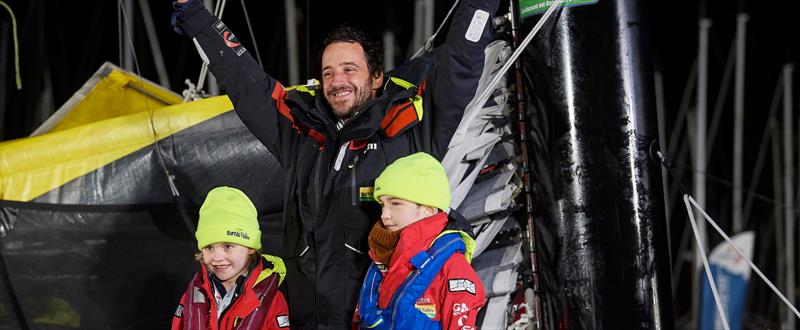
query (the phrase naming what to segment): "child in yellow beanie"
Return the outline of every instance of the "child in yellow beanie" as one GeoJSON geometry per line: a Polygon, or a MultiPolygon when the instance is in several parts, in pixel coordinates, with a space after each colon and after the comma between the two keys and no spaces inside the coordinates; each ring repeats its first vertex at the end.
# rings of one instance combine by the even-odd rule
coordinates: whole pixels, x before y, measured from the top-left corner
{"type": "Polygon", "coordinates": [[[257,210],[249,198],[240,190],[229,187],[216,187],[209,192],[200,210],[196,238],[199,251],[194,257],[201,263],[201,269],[190,282],[173,317],[172,329],[276,329],[289,327],[288,307],[284,296],[279,287],[285,276],[285,267],[281,258],[261,253],[261,234],[257,218],[257,210]]]}
{"type": "Polygon", "coordinates": [[[448,216],[445,211],[449,209],[451,198],[449,183],[444,169],[438,161],[426,153],[417,153],[396,160],[386,168],[375,181],[373,197],[382,205],[380,221],[376,222],[369,236],[369,255],[373,260],[361,289],[358,311],[361,328],[382,329],[474,329],[478,310],[485,304],[485,291],[470,263],[475,241],[463,231],[447,230],[448,216]]]}

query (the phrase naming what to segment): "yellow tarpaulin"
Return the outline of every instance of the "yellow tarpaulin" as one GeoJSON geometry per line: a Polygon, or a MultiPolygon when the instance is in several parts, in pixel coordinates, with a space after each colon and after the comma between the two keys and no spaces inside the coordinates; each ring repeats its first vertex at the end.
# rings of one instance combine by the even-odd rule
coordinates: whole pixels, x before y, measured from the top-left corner
{"type": "Polygon", "coordinates": [[[106,62],[95,73],[83,86],[31,135],[36,135],[63,130],[107,119],[135,113],[151,111],[170,105],[180,104],[182,100],[179,95],[141,77],[106,62]]]}
{"type": "Polygon", "coordinates": [[[62,117],[53,121],[43,134],[0,143],[0,200],[29,201],[68,182],[154,143],[158,139],[162,139],[194,125],[231,110],[233,106],[226,95],[183,104],[177,95],[151,83],[147,84],[138,83],[138,77],[107,64],[103,68],[113,67],[108,71],[99,70],[103,78],[93,83],[96,88],[91,88],[77,100],[73,102],[73,108],[61,107],[62,117]],[[177,105],[165,106],[172,103],[177,105]]]}

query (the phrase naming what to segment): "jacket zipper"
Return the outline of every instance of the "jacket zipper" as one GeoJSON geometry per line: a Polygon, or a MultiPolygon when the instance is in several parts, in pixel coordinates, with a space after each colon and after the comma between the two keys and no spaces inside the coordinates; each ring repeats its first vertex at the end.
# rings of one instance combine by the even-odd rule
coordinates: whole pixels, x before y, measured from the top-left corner
{"type": "Polygon", "coordinates": [[[356,207],[357,200],[358,198],[356,174],[356,164],[359,158],[357,153],[351,164],[347,167],[352,171],[351,176],[351,204],[356,207]]]}
{"type": "MultiPolygon", "coordinates": [[[[246,328],[243,329],[252,329],[252,324],[254,320],[252,313],[254,313],[262,306],[264,297],[265,297],[265,294],[261,293],[259,297],[259,306],[253,311],[251,311],[250,319],[248,324],[246,328]]],[[[273,285],[274,285],[277,278],[280,278],[278,277],[272,277],[271,281],[264,291],[265,292],[269,291],[273,285]]],[[[241,323],[240,325],[239,329],[240,327],[241,329],[241,323]]],[[[266,321],[269,322],[269,320],[266,321]]]]}

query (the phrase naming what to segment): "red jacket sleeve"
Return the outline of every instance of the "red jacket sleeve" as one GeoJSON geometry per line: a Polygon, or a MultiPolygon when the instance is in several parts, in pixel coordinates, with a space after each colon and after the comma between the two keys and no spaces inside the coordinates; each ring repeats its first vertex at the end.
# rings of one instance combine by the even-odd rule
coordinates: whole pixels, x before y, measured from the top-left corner
{"type": "Polygon", "coordinates": [[[462,254],[458,253],[452,256],[445,264],[442,270],[443,275],[440,296],[443,302],[440,306],[439,314],[441,318],[442,329],[451,329],[472,330],[476,329],[476,320],[478,312],[485,303],[485,290],[480,280],[474,270],[462,254]]]}
{"type": "Polygon", "coordinates": [[[288,307],[285,297],[282,292],[278,291],[273,298],[268,315],[261,329],[269,329],[273,330],[282,329],[290,329],[288,307]]]}
{"type": "Polygon", "coordinates": [[[174,313],[171,325],[171,330],[179,330],[183,328],[183,316],[184,314],[183,309],[185,305],[188,298],[189,293],[185,292],[182,296],[179,304],[174,313]]]}

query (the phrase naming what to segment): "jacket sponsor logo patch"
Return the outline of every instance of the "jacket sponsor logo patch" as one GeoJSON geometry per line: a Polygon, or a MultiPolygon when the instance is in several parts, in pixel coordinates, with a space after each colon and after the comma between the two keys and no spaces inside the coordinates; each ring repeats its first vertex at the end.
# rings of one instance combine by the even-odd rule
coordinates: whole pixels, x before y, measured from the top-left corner
{"type": "Polygon", "coordinates": [[[434,304],[415,304],[414,307],[421,312],[431,319],[434,319],[436,316],[436,305],[434,304]]]}
{"type": "Polygon", "coordinates": [[[424,297],[424,296],[420,298],[414,303],[417,304],[421,305],[424,304],[431,304],[431,300],[427,297],[424,297]]]}
{"type": "Polygon", "coordinates": [[[465,39],[466,39],[472,42],[478,42],[482,35],[487,22],[490,16],[488,12],[481,10],[476,10],[473,16],[469,26],[465,34],[465,39]]]}
{"type": "Polygon", "coordinates": [[[174,314],[174,316],[178,318],[182,318],[182,313],[184,309],[183,305],[178,305],[174,314]]]}
{"type": "Polygon", "coordinates": [[[470,310],[468,306],[464,303],[457,303],[453,305],[452,315],[455,317],[459,316],[459,315],[467,313],[470,310]]]}
{"type": "Polygon", "coordinates": [[[475,284],[471,281],[467,279],[451,279],[448,283],[450,292],[467,292],[474,295],[476,294],[475,284]]]}
{"type": "Polygon", "coordinates": [[[279,328],[286,328],[290,327],[289,319],[287,315],[279,315],[276,317],[276,321],[277,323],[279,328]]]}
{"type": "Polygon", "coordinates": [[[459,327],[460,330],[475,330],[475,327],[474,327],[465,323],[469,322],[468,321],[468,315],[462,315],[462,316],[458,318],[458,322],[457,323],[459,327]]]}
{"type": "Polygon", "coordinates": [[[359,190],[359,200],[363,202],[372,201],[374,201],[373,195],[374,191],[374,187],[360,187],[359,190]]]}
{"type": "Polygon", "coordinates": [[[223,22],[218,21],[212,26],[222,38],[226,46],[232,49],[237,56],[241,56],[246,50],[241,44],[233,33],[223,22]]]}

